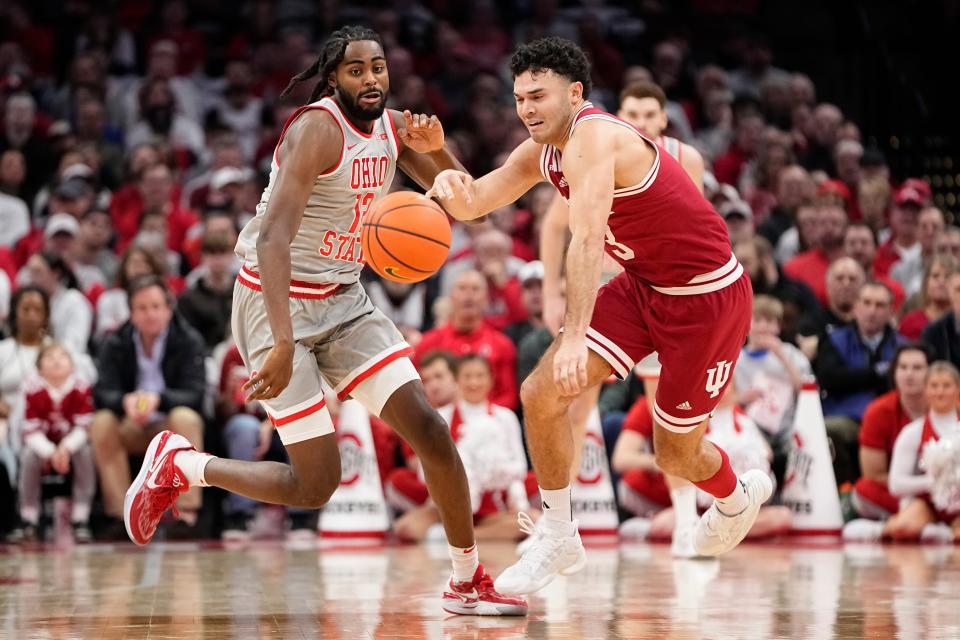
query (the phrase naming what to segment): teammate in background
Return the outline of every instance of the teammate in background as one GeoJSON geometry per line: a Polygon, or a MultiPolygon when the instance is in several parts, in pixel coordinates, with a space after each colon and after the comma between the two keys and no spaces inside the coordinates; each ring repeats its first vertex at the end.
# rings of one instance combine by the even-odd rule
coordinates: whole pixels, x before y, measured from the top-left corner
{"type": "Polygon", "coordinates": [[[518,48],[511,61],[517,112],[532,136],[513,151],[504,165],[478,180],[459,170],[443,170],[429,192],[458,220],[472,220],[513,201],[541,181],[548,179],[569,202],[572,238],[566,260],[566,310],[563,331],[521,388],[530,453],[540,486],[545,516],[536,527],[536,541],[497,581],[498,589],[512,593],[536,592],[559,574],[574,574],[587,560],[571,510],[569,475],[574,446],[567,412],[572,399],[614,373],[624,379],[637,361],[657,350],[663,371],[655,402],[657,464],[666,472],[689,479],[717,499],[698,523],[693,547],[702,555],[717,555],[733,548],[746,534],[773,488],[769,477],[755,469],[738,478],[724,452],[703,439],[706,422],[730,380],[732,369],[751,322],[751,281],[732,253],[725,225],[677,161],[631,125],[594,107],[588,100],[591,70],[582,49],[561,38],[544,38],[518,48]],[[626,269],[599,290],[604,248],[626,269]]]}
{"type": "Polygon", "coordinates": [[[140,545],[150,541],[159,520],[178,494],[193,485],[216,486],[261,501],[310,508],[323,506],[341,481],[338,445],[321,386],[321,376],[333,386],[340,400],[351,396],[392,426],[413,448],[421,462],[430,493],[441,514],[454,567],[442,608],[454,614],[523,615],[528,607],[522,599],[500,596],[478,560],[466,477],[446,423],[429,404],[419,377],[408,357],[413,350],[386,316],[374,307],[358,280],[364,261],[359,247],[363,214],[390,188],[397,166],[426,189],[440,170],[460,167],[444,145],[443,129],[436,118],[385,109],[390,80],[380,36],[363,27],[346,27],[331,33],[315,63],[293,78],[281,98],[300,82],[319,77],[309,104],[298,109],[283,128],[273,159],[271,174],[255,216],[241,232],[236,251],[245,262],[234,289],[233,336],[252,377],[244,386],[251,400],[261,401],[287,449],[291,464],[227,460],[196,452],[186,440],[168,431],[158,435],[150,445],[140,473],[127,493],[125,516],[129,536],[140,545]]]}

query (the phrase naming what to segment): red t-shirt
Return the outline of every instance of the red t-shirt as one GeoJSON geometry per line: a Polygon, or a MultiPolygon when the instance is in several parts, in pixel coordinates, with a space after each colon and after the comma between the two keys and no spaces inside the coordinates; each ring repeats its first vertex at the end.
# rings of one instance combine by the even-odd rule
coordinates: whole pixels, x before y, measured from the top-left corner
{"type": "Polygon", "coordinates": [[[923,330],[930,322],[930,319],[923,309],[917,309],[904,315],[899,324],[899,334],[911,341],[919,341],[923,330]]]}
{"type": "Polygon", "coordinates": [[[653,420],[648,401],[645,396],[640,396],[632,406],[627,414],[622,428],[625,430],[633,431],[639,434],[648,440],[652,449],[653,439],[653,420]]]}
{"type": "Polygon", "coordinates": [[[419,365],[420,358],[431,351],[440,350],[447,351],[457,356],[475,353],[482,355],[491,363],[494,377],[494,385],[489,399],[492,403],[516,410],[518,403],[518,394],[516,378],[516,349],[508,337],[499,331],[485,324],[476,331],[471,333],[456,332],[450,323],[427,332],[423,336],[415,351],[414,364],[419,365]]]}
{"type": "Polygon", "coordinates": [[[864,414],[859,434],[860,445],[883,450],[891,455],[897,437],[903,428],[912,421],[900,403],[897,391],[893,390],[877,398],[868,405],[864,414]]]}
{"type": "Polygon", "coordinates": [[[826,276],[830,262],[825,253],[818,249],[814,249],[800,253],[789,260],[784,266],[784,273],[789,277],[804,283],[813,291],[817,298],[824,306],[828,305],[826,286],[826,276]]]}

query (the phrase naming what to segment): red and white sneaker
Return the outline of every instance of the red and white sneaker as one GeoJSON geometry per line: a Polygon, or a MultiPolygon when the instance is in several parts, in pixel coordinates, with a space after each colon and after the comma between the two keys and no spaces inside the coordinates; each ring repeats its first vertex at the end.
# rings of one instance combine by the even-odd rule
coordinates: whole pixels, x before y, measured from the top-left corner
{"type": "Polygon", "coordinates": [[[448,590],[443,593],[442,608],[449,613],[463,615],[494,616],[523,616],[527,614],[528,606],[526,601],[521,598],[502,595],[495,590],[493,580],[485,571],[482,565],[479,565],[471,581],[456,582],[451,578],[448,590]]]}
{"type": "Polygon", "coordinates": [[[166,429],[154,437],[147,450],[139,473],[126,493],[124,504],[124,521],[128,535],[132,541],[139,545],[146,545],[151,539],[163,514],[174,505],[178,496],[189,489],[189,483],[183,473],[174,463],[174,453],[184,450],[195,450],[186,438],[166,429]]]}

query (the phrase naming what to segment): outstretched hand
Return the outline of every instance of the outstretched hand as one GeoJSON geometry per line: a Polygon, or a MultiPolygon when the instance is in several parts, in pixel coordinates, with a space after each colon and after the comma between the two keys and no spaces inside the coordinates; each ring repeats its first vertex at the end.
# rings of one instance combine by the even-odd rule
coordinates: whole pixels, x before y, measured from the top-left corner
{"type": "Polygon", "coordinates": [[[436,115],[430,116],[423,114],[413,114],[408,110],[404,110],[403,115],[405,126],[398,131],[398,135],[404,146],[418,153],[428,153],[442,149],[444,145],[444,134],[442,126],[436,115]]]}

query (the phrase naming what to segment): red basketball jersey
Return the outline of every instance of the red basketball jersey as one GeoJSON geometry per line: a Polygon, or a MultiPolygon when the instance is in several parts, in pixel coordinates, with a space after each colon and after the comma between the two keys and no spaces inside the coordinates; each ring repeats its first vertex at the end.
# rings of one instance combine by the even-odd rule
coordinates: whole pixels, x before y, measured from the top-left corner
{"type": "MultiPolygon", "coordinates": [[[[616,189],[606,232],[606,251],[629,272],[663,294],[688,295],[718,290],[734,282],[742,273],[742,268],[733,256],[725,223],[703,196],[678,161],[660,148],[631,124],[599,109],[588,102],[576,113],[570,133],[583,121],[603,120],[625,127],[656,151],[656,158],[647,176],[637,185],[616,189]]],[[[569,199],[569,187],[562,172],[561,153],[556,147],[545,145],[541,154],[541,172],[557,189],[565,199],[569,199]]]]}

